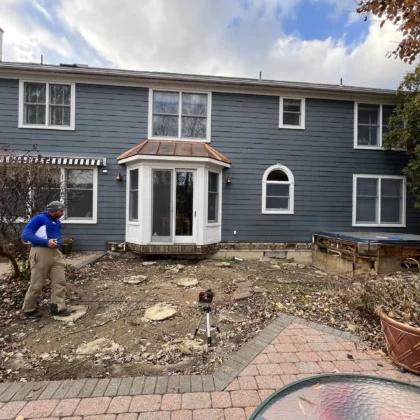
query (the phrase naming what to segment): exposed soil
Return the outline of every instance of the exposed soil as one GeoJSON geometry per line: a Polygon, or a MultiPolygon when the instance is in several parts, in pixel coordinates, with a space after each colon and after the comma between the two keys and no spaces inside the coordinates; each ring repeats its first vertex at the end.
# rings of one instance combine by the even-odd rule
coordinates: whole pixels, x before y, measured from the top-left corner
{"type": "MultiPolygon", "coordinates": [[[[224,359],[239,348],[275,318],[278,311],[286,312],[359,334],[378,349],[383,347],[378,321],[372,314],[368,315],[344,299],[345,292],[362,280],[346,276],[330,276],[314,268],[290,263],[282,264],[282,260],[231,262],[223,264],[216,261],[182,261],[156,260],[154,265],[143,265],[146,261],[127,254],[123,257],[108,255],[100,262],[76,271],[68,272],[68,306],[87,306],[87,314],[69,325],[49,317],[48,285],[40,307],[44,317],[36,321],[25,319],[19,311],[26,287],[7,279],[0,287],[4,305],[0,312],[0,380],[44,380],[73,379],[91,377],[151,375],[189,373],[207,374],[217,369],[224,359]],[[216,293],[212,306],[212,322],[218,321],[221,332],[212,331],[214,346],[207,348],[205,334],[201,330],[195,339],[194,333],[203,310],[197,301],[199,292],[210,288],[216,293]],[[146,310],[158,303],[163,303],[176,310],[175,316],[162,321],[149,321],[144,316],[146,310]],[[106,347],[90,351],[77,348],[98,339],[105,339],[106,347]],[[186,277],[199,280],[197,285],[188,287],[178,286],[176,282],[186,277]],[[147,276],[146,280],[136,284],[124,283],[125,278],[139,275],[147,276]],[[248,296],[241,300],[235,300],[243,290],[248,296]]],[[[417,274],[403,274],[410,277],[418,279],[417,274]]],[[[206,327],[203,320],[199,328],[206,327]]]]}

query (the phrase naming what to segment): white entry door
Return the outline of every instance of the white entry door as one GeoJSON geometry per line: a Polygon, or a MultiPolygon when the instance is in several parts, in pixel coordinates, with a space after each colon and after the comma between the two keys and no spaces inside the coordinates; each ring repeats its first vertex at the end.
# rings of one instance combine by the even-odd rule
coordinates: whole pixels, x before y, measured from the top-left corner
{"type": "Polygon", "coordinates": [[[196,170],[169,169],[152,169],[152,224],[151,243],[180,244],[194,244],[196,241],[196,196],[195,192],[196,170]]]}

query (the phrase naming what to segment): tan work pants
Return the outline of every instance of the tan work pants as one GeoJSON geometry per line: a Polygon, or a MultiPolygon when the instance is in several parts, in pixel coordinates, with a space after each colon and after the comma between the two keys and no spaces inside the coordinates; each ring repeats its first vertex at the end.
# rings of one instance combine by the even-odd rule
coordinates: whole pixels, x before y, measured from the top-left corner
{"type": "Polygon", "coordinates": [[[45,279],[49,278],[52,284],[51,303],[57,304],[58,311],[66,307],[65,302],[66,289],[65,280],[65,262],[62,254],[58,249],[54,249],[41,247],[32,247],[30,251],[31,277],[30,285],[25,297],[23,308],[23,312],[31,312],[37,309],[37,303],[43,287],[45,279]]]}

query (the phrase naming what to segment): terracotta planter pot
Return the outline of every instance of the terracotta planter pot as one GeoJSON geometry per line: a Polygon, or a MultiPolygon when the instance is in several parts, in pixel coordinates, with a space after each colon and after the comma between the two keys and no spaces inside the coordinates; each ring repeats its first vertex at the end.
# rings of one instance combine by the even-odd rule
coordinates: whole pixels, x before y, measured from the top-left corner
{"type": "Polygon", "coordinates": [[[376,311],[380,318],[385,338],[389,356],[397,365],[402,366],[408,370],[415,373],[420,374],[420,328],[416,328],[397,321],[391,318],[384,313],[380,307],[376,311]]]}

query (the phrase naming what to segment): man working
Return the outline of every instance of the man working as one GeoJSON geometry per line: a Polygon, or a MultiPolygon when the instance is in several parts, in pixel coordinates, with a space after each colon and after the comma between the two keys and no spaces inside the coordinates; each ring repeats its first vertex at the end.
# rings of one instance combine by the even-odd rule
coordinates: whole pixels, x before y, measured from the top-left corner
{"type": "Polygon", "coordinates": [[[47,205],[47,211],[32,218],[22,233],[22,240],[31,242],[32,246],[30,252],[31,278],[30,285],[25,297],[23,308],[23,312],[30,318],[40,318],[42,315],[38,309],[37,304],[45,279],[49,278],[52,284],[51,301],[51,314],[57,316],[68,316],[71,312],[66,308],[65,301],[66,288],[65,279],[65,264],[63,256],[59,249],[62,243],[61,234],[61,223],[59,219],[63,215],[65,206],[62,202],[54,201],[47,205]]]}

